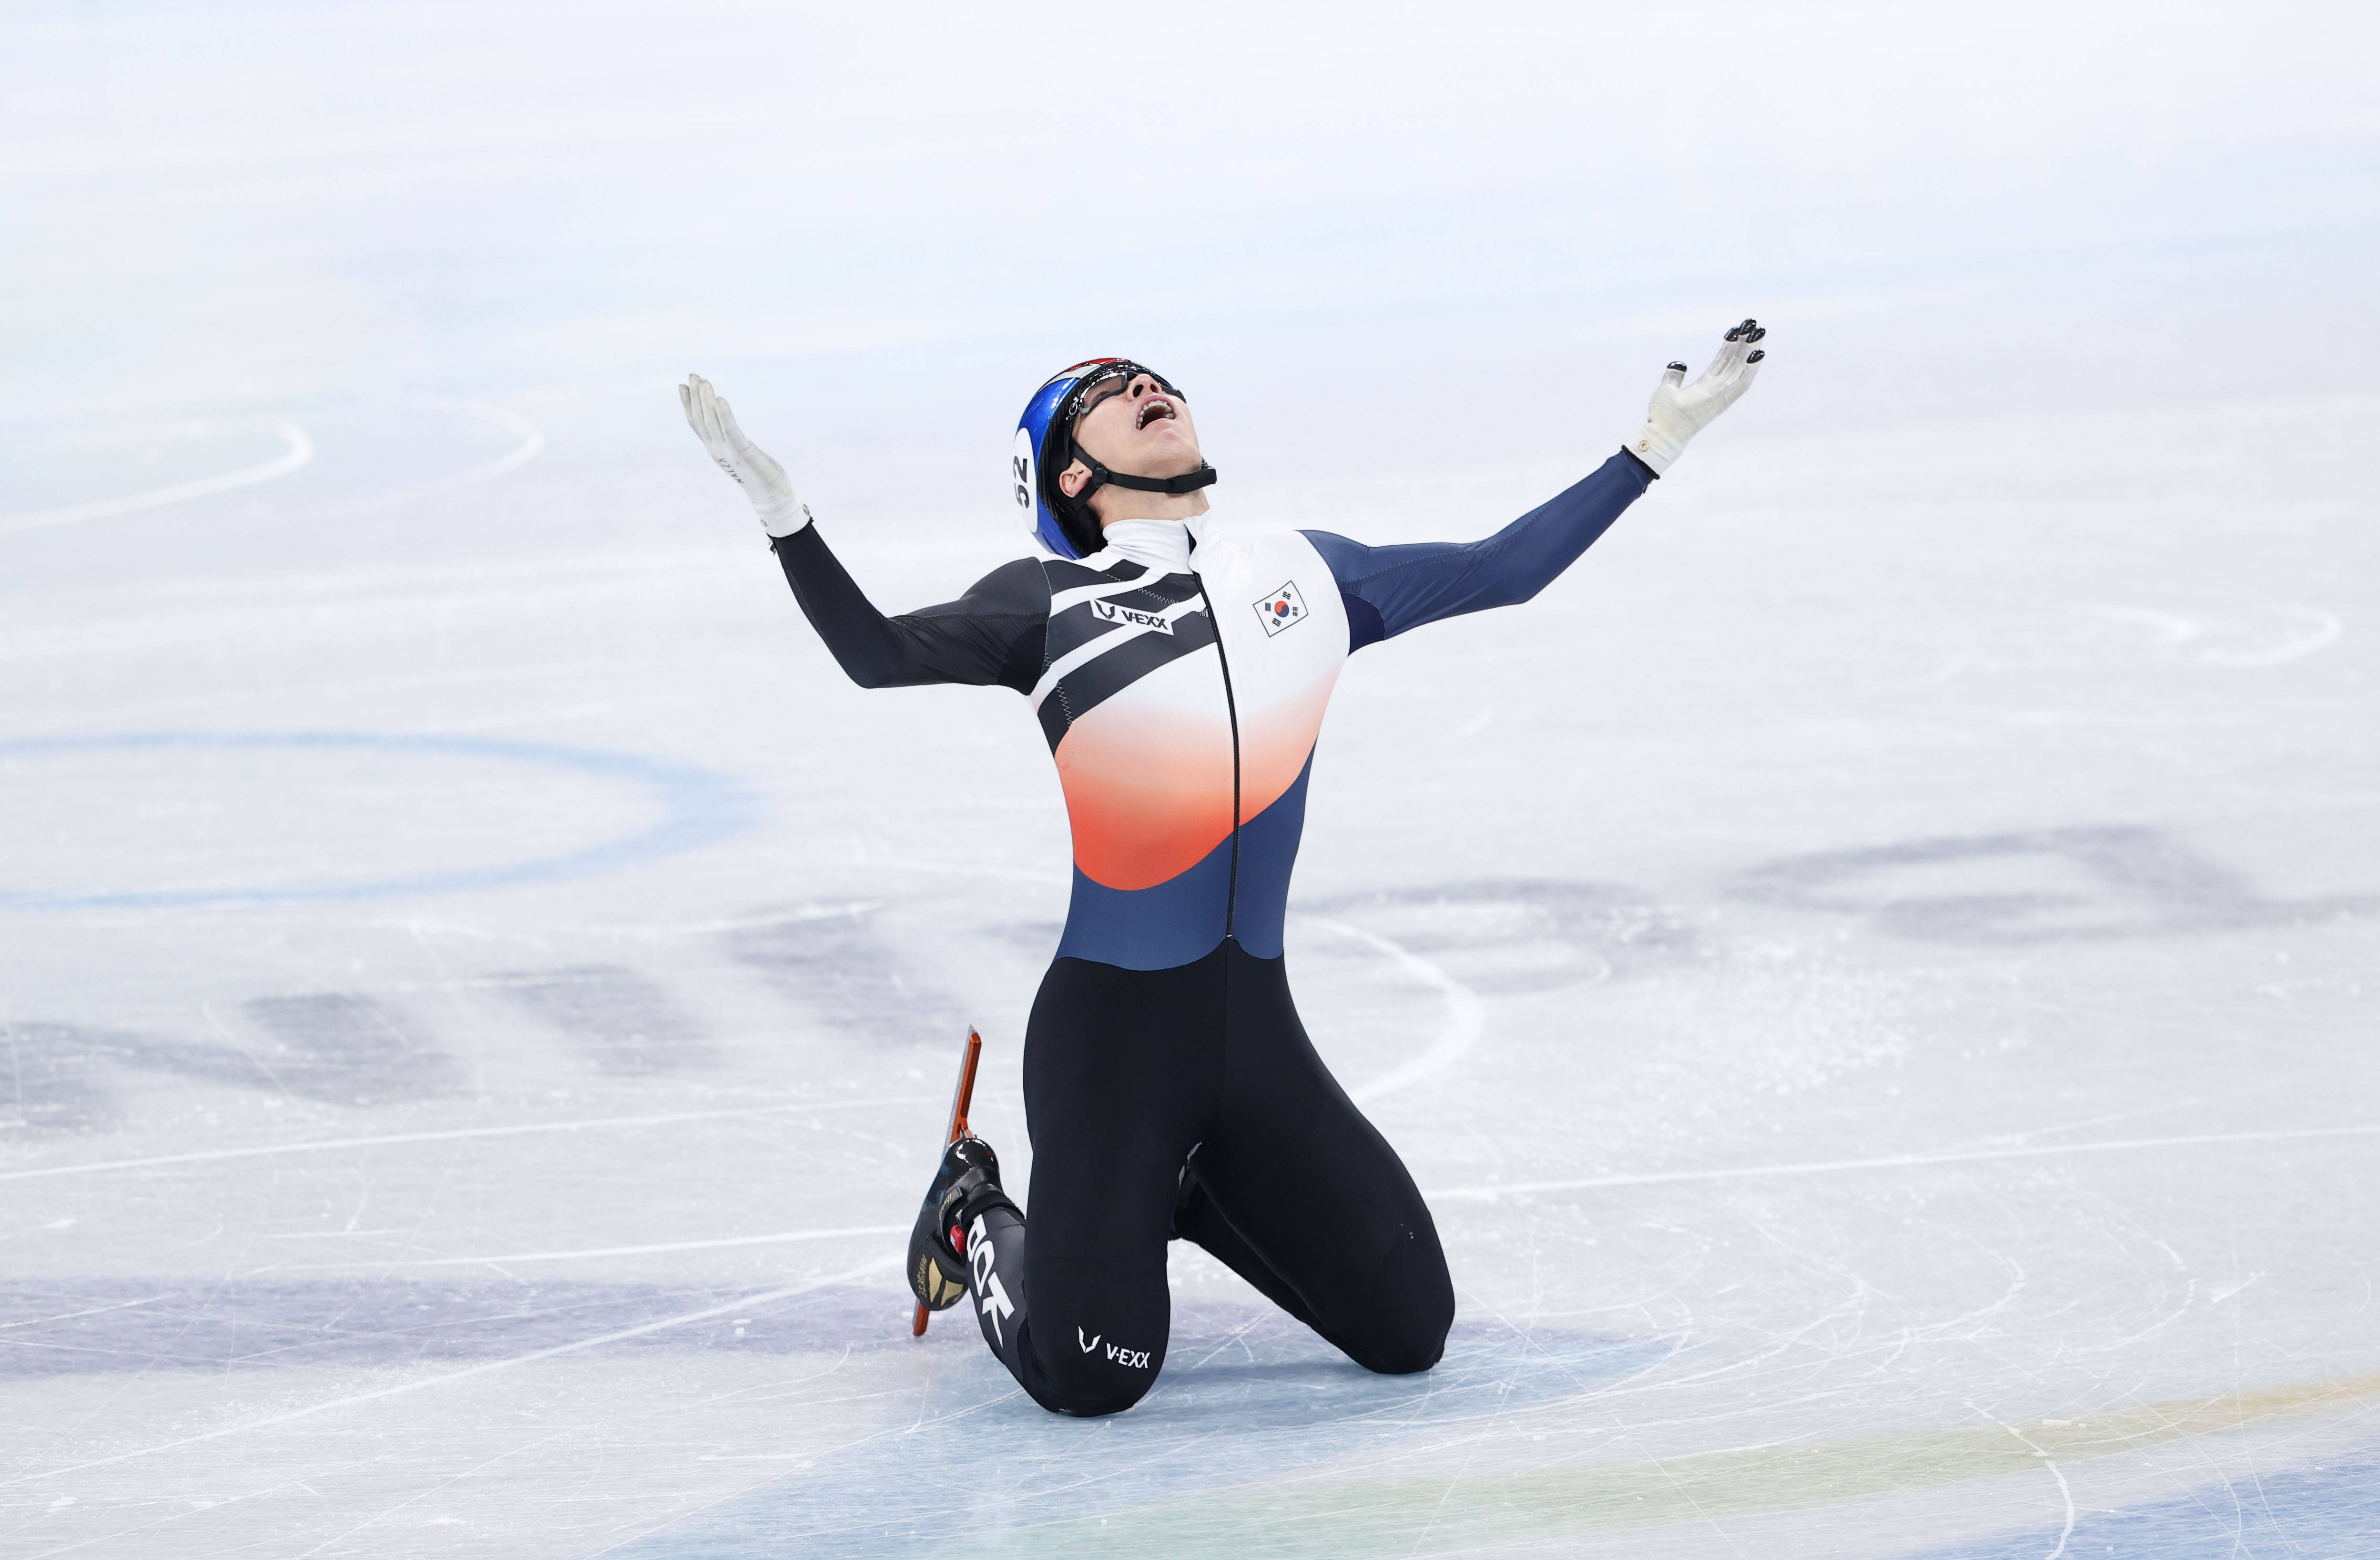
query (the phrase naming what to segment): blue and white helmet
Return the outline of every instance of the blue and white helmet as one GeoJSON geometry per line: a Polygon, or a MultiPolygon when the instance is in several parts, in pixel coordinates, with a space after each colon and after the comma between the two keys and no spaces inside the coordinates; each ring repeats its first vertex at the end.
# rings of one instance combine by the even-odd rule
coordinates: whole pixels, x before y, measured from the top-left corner
{"type": "Polygon", "coordinates": [[[1180,478],[1152,479],[1113,472],[1080,450],[1072,438],[1072,428],[1091,388],[1109,381],[1147,375],[1169,395],[1179,397],[1181,393],[1160,374],[1126,359],[1102,357],[1073,365],[1049,379],[1032,396],[1018,421],[1009,463],[1013,497],[1029,530],[1042,545],[1064,559],[1079,559],[1099,550],[1099,525],[1087,503],[1092,492],[1103,483],[1159,493],[1184,494],[1212,483],[1217,478],[1210,465],[1180,478]],[[1071,499],[1057,487],[1057,478],[1079,458],[1091,469],[1091,481],[1071,499]]]}

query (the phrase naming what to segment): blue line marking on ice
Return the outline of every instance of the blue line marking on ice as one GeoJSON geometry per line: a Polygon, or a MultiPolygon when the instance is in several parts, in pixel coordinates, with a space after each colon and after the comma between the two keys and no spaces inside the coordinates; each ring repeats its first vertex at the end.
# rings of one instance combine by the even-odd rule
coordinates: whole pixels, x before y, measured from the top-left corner
{"type": "MultiPolygon", "coordinates": [[[[2213,1484],[2183,1495],[2082,1515],[2066,1537],[2060,1560],[2228,1560],[2240,1556],[2338,1556],[2380,1554],[2380,1447],[2343,1450],[2301,1466],[2213,1484]]],[[[2059,1523],[1917,1552],[1907,1560],[2040,1560],[2058,1551],[2059,1523]]]]}
{"type": "Polygon", "coordinates": [[[662,817],[645,828],[575,850],[498,864],[364,880],[164,890],[61,891],[0,887],[0,910],[122,909],[370,899],[507,886],[579,877],[683,853],[719,842],[752,826],[759,814],[757,799],[739,781],[710,770],[632,753],[497,738],[346,732],[215,733],[171,731],[92,737],[0,738],[0,757],[78,752],[202,750],[358,750],[484,760],[564,770],[640,786],[662,807],[662,817]]]}

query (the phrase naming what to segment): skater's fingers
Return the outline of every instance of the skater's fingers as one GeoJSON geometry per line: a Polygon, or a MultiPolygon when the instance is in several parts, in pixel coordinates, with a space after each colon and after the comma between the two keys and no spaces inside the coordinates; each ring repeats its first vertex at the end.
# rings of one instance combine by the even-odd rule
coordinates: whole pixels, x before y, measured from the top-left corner
{"type": "Polygon", "coordinates": [[[1758,364],[1766,358],[1766,349],[1758,344],[1763,342],[1768,333],[1767,329],[1759,326],[1754,322],[1754,327],[1743,339],[1741,345],[1752,348],[1744,357],[1742,373],[1746,384],[1758,364]]]}
{"type": "MultiPolygon", "coordinates": [[[[1765,348],[1754,347],[1744,354],[1742,360],[1731,373],[1725,395],[1727,404],[1730,404],[1747,391],[1757,375],[1760,364],[1766,358],[1765,348]]],[[[1741,345],[1749,346],[1749,341],[1741,345]]]]}
{"type": "Polygon", "coordinates": [[[1726,333],[1722,351],[1730,376],[1741,372],[1755,347],[1767,334],[1755,318],[1747,318],[1726,333]]]}
{"type": "Polygon", "coordinates": [[[697,405],[701,413],[706,439],[714,445],[723,445],[725,438],[722,423],[722,402],[712,386],[706,383],[698,387],[697,394],[697,405]]]}
{"type": "Polygon", "coordinates": [[[1682,386],[1689,370],[1685,363],[1673,360],[1667,365],[1662,377],[1662,384],[1672,390],[1682,386]]]}
{"type": "Polygon", "coordinates": [[[1728,360],[1728,372],[1730,377],[1739,375],[1749,360],[1755,345],[1767,333],[1755,321],[1748,319],[1730,333],[1723,348],[1728,360]]]}

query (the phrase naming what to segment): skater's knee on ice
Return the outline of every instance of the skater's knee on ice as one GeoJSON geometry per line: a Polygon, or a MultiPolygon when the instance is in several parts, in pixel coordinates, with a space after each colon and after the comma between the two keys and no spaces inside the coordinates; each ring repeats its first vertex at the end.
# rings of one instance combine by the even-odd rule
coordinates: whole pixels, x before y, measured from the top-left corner
{"type": "Polygon", "coordinates": [[[1454,1315],[1454,1295],[1442,1253],[1434,1240],[1402,1243],[1387,1256],[1358,1315],[1336,1329],[1344,1349],[1356,1362],[1378,1373],[1404,1374],[1428,1371],[1440,1360],[1454,1315]]]}
{"type": "Polygon", "coordinates": [[[1355,1362],[1378,1374],[1408,1374],[1428,1371],[1440,1361],[1454,1312],[1451,1289],[1442,1298],[1418,1294],[1402,1297],[1404,1303],[1385,1305],[1380,1314],[1341,1335],[1341,1345],[1355,1362]]]}
{"type": "Polygon", "coordinates": [[[1026,1383],[1028,1392],[1039,1405],[1050,1411],[1070,1417],[1093,1418],[1122,1412],[1136,1405],[1151,1388],[1158,1373],[1156,1362],[1144,1354],[1139,1364],[1130,1363],[1131,1352],[1123,1350],[1126,1362],[1119,1364],[1108,1359],[1104,1340],[1095,1340],[1088,1369],[1081,1362],[1032,1372],[1037,1379],[1026,1383]]]}
{"type": "Polygon", "coordinates": [[[1360,1353],[1351,1348],[1351,1358],[1368,1371],[1378,1373],[1398,1375],[1424,1372],[1434,1368],[1442,1358],[1449,1325],[1443,1324],[1433,1327],[1410,1328],[1395,1335],[1363,1341],[1360,1353]]]}
{"type": "Polygon", "coordinates": [[[1061,1393],[1043,1388],[1030,1394],[1040,1406],[1052,1413],[1073,1418],[1096,1418],[1123,1412],[1135,1406],[1147,1394],[1153,1381],[1143,1380],[1136,1383],[1104,1384],[1099,1389],[1086,1393],[1061,1393]]]}
{"type": "Polygon", "coordinates": [[[1410,1374],[1432,1370],[1441,1359],[1451,1320],[1451,1307],[1446,1314],[1397,1318],[1343,1340],[1350,1357],[1368,1371],[1384,1374],[1410,1374]]]}

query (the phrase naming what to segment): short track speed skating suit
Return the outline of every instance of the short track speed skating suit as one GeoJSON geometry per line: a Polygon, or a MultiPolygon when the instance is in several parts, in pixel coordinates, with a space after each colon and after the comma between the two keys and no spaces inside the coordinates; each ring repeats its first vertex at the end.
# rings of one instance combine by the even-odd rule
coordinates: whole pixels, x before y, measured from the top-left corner
{"type": "Polygon", "coordinates": [[[1025,558],[996,568],[956,601],[889,618],[871,606],[811,525],[774,544],[801,607],[853,680],[869,688],[945,683],[1005,686],[1030,698],[1057,763],[1073,828],[1073,897],[1065,930],[1030,1014],[1022,1073],[1033,1164],[1026,1223],[998,1209],[971,1255],[973,1307],[987,1342],[1034,1399],[1054,1411],[1089,1416],[1125,1409],[1148,1391],[1164,1361],[1170,1318],[1165,1250],[1171,1235],[1196,1241],[1361,1365],[1385,1373],[1425,1371],[1438,1361],[1455,1309],[1445,1261],[1429,1213],[1404,1165],[1328,1072],[1301,1028],[1284,976],[1282,926],[1318,732],[1342,664],[1352,652],[1437,619],[1529,600],[1580,555],[1648,485],[1652,471],[1623,451],[1581,482],[1482,542],[1370,547],[1319,530],[1238,530],[1214,517],[1110,524],[1103,551],[1079,562],[1025,558]]]}

